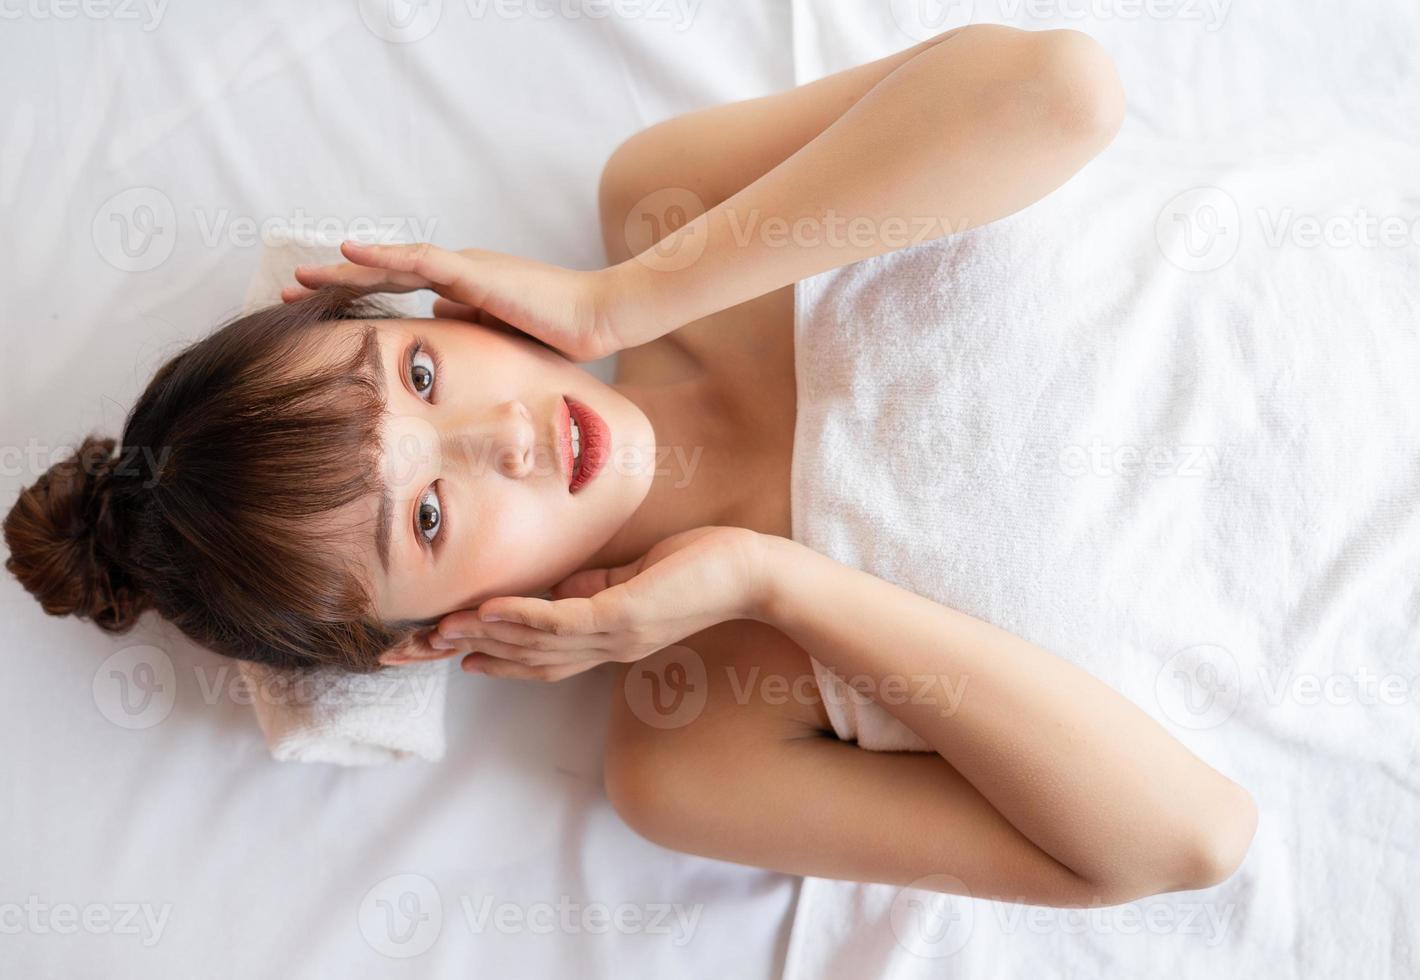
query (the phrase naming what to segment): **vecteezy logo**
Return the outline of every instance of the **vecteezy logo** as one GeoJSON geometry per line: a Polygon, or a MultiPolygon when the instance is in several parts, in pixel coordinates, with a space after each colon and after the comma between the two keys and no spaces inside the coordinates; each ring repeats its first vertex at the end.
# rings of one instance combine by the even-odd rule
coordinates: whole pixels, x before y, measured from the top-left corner
{"type": "Polygon", "coordinates": [[[903,32],[915,41],[925,41],[948,30],[970,24],[974,16],[974,0],[890,0],[890,10],[894,21],[903,32]]]}
{"type": "Polygon", "coordinates": [[[126,272],[144,272],[160,266],[172,253],[176,240],[176,215],[171,200],[161,191],[147,186],[126,189],[107,199],[96,212],[91,227],[91,237],[100,256],[113,267],[126,272]]]}
{"type": "Polygon", "coordinates": [[[974,927],[974,912],[969,890],[963,881],[951,875],[935,874],[916,879],[897,893],[890,909],[890,923],[899,944],[914,955],[926,958],[944,958],[955,954],[966,946],[974,927]]]}
{"type": "Polygon", "coordinates": [[[624,682],[624,692],[629,706],[638,719],[657,729],[680,728],[693,722],[703,712],[708,696],[708,682],[705,664],[699,654],[689,647],[673,645],[628,668],[624,682]]]}
{"type": "Polygon", "coordinates": [[[703,223],[681,233],[681,229],[693,223],[705,210],[703,199],[691,189],[667,186],[642,197],[628,212],[624,222],[624,238],[629,251],[639,262],[656,271],[671,272],[687,268],[702,256],[708,240],[708,227],[703,223]]]}
{"type": "Polygon", "coordinates": [[[1236,660],[1226,648],[1211,644],[1200,644],[1179,650],[1166,661],[1156,678],[1156,699],[1166,716],[1180,726],[1194,730],[1211,729],[1223,723],[1235,712],[1241,700],[1241,673],[1236,660]]]}
{"type": "Polygon", "coordinates": [[[383,40],[393,43],[410,43],[428,36],[437,26],[441,17],[443,0],[357,0],[360,17],[370,31],[383,40]]]}
{"type": "Polygon", "coordinates": [[[125,729],[138,730],[153,727],[166,719],[174,706],[176,695],[176,674],[171,658],[161,648],[145,645],[125,647],[106,658],[95,673],[92,682],[92,694],[96,707],[107,720],[125,729]]]}
{"type": "Polygon", "coordinates": [[[359,931],[371,948],[382,955],[392,958],[408,958],[420,955],[432,947],[441,932],[443,915],[442,900],[437,888],[431,880],[419,874],[403,873],[383,879],[367,892],[361,902],[357,916],[359,931]]]}
{"type": "MultiPolygon", "coordinates": [[[[429,473],[438,471],[443,458],[443,445],[438,432],[427,419],[405,414],[390,414],[386,421],[386,434],[394,449],[381,457],[381,474],[389,491],[399,500],[405,500],[422,491],[425,479],[429,473]]],[[[476,453],[472,461],[481,464],[482,460],[476,453]]],[[[466,444],[459,443],[459,449],[467,449],[466,444]]]]}
{"type": "Polygon", "coordinates": [[[1216,187],[1203,186],[1191,189],[1175,196],[1161,210],[1156,221],[1156,240],[1165,259],[1185,271],[1198,272],[1216,270],[1234,258],[1240,244],[1241,216],[1237,203],[1228,193],[1216,187]]]}

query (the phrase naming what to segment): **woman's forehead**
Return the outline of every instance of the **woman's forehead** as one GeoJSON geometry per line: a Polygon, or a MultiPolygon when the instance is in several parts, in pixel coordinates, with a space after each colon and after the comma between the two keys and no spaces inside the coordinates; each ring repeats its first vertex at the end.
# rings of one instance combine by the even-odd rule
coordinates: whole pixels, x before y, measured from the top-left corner
{"type": "Polygon", "coordinates": [[[320,329],[312,330],[300,341],[298,370],[312,370],[334,367],[347,368],[355,373],[384,381],[383,350],[390,336],[401,336],[414,330],[418,320],[409,318],[390,319],[356,319],[329,321],[320,329]]]}

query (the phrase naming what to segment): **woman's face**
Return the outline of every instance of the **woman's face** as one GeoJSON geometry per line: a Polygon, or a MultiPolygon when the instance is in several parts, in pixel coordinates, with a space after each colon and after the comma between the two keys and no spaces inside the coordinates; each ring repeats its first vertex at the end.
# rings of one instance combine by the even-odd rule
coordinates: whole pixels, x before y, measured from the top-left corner
{"type": "MultiPolygon", "coordinates": [[[[360,502],[355,539],[380,620],[435,618],[499,595],[537,594],[578,569],[629,520],[649,490],[654,469],[654,432],[648,418],[629,400],[559,354],[524,336],[455,320],[405,319],[374,322],[387,411],[382,425],[380,474],[389,493],[360,502]],[[564,449],[569,417],[566,398],[588,407],[604,421],[609,440],[598,472],[573,492],[564,449]]],[[[364,331],[364,321],[351,323],[351,331],[364,331]]]]}

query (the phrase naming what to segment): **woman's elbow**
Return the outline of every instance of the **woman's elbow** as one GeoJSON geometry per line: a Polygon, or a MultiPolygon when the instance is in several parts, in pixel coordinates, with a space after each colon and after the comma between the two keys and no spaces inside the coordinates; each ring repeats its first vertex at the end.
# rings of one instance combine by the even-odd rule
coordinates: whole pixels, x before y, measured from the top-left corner
{"type": "Polygon", "coordinates": [[[1036,32],[1032,36],[1034,54],[1030,73],[1033,87],[1053,129],[1062,136],[1087,143],[1099,149],[1109,144],[1120,129],[1125,115],[1124,89],[1112,59],[1102,45],[1086,34],[1069,28],[1036,32]]]}
{"type": "Polygon", "coordinates": [[[1093,880],[1091,900],[1108,904],[1124,904],[1159,894],[1212,888],[1229,879],[1243,863],[1255,833],[1258,816],[1256,805],[1250,793],[1239,785],[1230,782],[1208,814],[1199,814],[1179,836],[1181,842],[1171,847],[1160,844],[1156,850],[1162,862],[1125,871],[1106,880],[1093,880]]]}
{"type": "Polygon", "coordinates": [[[1253,796],[1244,788],[1230,781],[1225,800],[1218,808],[1218,813],[1198,829],[1196,843],[1190,856],[1180,890],[1208,888],[1221,884],[1233,875],[1245,859],[1256,830],[1258,813],[1253,796]]]}

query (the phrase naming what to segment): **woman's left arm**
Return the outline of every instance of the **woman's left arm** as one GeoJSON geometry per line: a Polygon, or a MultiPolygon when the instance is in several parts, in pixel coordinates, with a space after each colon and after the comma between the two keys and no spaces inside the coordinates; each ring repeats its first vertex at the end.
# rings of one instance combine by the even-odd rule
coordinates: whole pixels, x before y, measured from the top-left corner
{"type": "Polygon", "coordinates": [[[881,698],[882,706],[924,739],[1022,834],[1066,868],[1104,888],[1152,884],[1152,892],[1202,886],[1228,877],[1245,856],[1256,826],[1256,808],[1248,791],[1207,765],[1134,704],[1085,671],[1015,635],[782,538],[768,537],[762,589],[754,618],[774,626],[841,676],[865,678],[870,691],[921,689],[913,680],[930,681],[931,697],[881,698]]]}
{"type": "MultiPolygon", "coordinates": [[[[932,43],[895,68],[813,139],[744,188],[608,270],[620,280],[620,291],[650,305],[651,334],[639,342],[826,270],[985,224],[1022,209],[1062,184],[1111,141],[1123,119],[1123,90],[1108,54],[1088,36],[1071,30],[1024,31],[999,25],[972,25],[932,43]]],[[[667,187],[661,203],[669,213],[690,189],[667,187]]]]}

